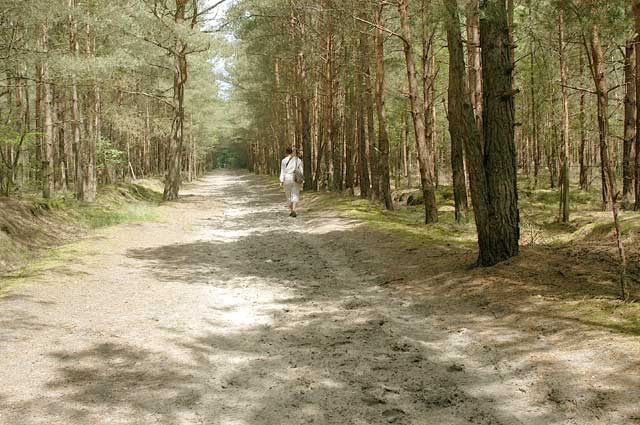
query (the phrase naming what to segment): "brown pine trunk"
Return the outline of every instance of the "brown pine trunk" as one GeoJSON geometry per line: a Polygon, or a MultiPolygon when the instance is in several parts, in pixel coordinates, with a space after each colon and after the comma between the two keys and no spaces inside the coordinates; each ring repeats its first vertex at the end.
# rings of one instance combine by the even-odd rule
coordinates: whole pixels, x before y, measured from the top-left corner
{"type": "Polygon", "coordinates": [[[625,95],[624,128],[623,157],[622,165],[623,175],[622,205],[626,208],[630,204],[633,190],[633,179],[632,150],[636,135],[635,121],[636,117],[636,92],[635,75],[634,40],[631,40],[626,43],[625,52],[624,70],[625,80],[625,95]]]}
{"type": "Polygon", "coordinates": [[[609,94],[604,58],[604,51],[601,43],[599,26],[596,24],[592,24],[589,45],[590,49],[592,73],[597,95],[597,109],[599,133],[599,141],[601,164],[601,174],[602,188],[603,210],[611,209],[611,200],[615,193],[608,180],[607,176],[609,172],[608,167],[613,166],[609,161],[609,153],[608,140],[609,132],[608,109],[609,105],[608,92],[609,94]]]}
{"type": "MultiPolygon", "coordinates": [[[[579,115],[580,141],[578,154],[579,156],[579,175],[580,173],[579,182],[581,190],[586,191],[589,189],[589,170],[587,162],[588,148],[588,143],[586,127],[586,93],[582,90],[580,94],[579,115]]],[[[581,50],[579,59],[580,73],[580,81],[583,81],[584,69],[584,60],[583,53],[581,50]]]]}
{"type": "Polygon", "coordinates": [[[151,174],[151,124],[149,106],[149,99],[145,103],[145,122],[143,138],[143,152],[142,156],[143,170],[143,175],[146,176],[151,174]]]}
{"type": "MultiPolygon", "coordinates": [[[[165,177],[163,199],[167,202],[178,198],[181,181],[181,156],[184,136],[184,90],[187,79],[187,45],[178,37],[175,42],[173,53],[174,71],[173,94],[173,101],[174,115],[171,130],[167,162],[168,162],[165,177]]],[[[175,0],[176,10],[174,17],[174,22],[179,26],[183,24],[185,20],[185,12],[187,0],[175,0]]]]}
{"type": "Polygon", "coordinates": [[[357,108],[356,112],[357,116],[357,120],[359,148],[359,169],[360,197],[365,198],[370,198],[370,186],[369,163],[368,140],[366,134],[366,126],[365,105],[367,102],[367,88],[365,84],[365,78],[367,71],[367,64],[369,60],[367,42],[367,35],[362,31],[360,32],[359,45],[360,54],[359,61],[359,68],[356,72],[357,108]]]}
{"type": "Polygon", "coordinates": [[[354,89],[353,84],[351,84],[346,88],[345,109],[344,135],[345,153],[345,189],[350,195],[354,195],[354,173],[355,157],[354,152],[356,140],[355,135],[355,130],[356,110],[354,98],[354,89]]]}
{"type": "MultiPolygon", "coordinates": [[[[43,88],[42,65],[38,63],[35,71],[36,77],[36,81],[34,105],[34,113],[36,137],[36,146],[35,159],[40,165],[42,161],[42,147],[44,142],[43,113],[43,88]]],[[[42,167],[36,167],[35,176],[35,180],[42,182],[42,167]]]]}
{"type": "Polygon", "coordinates": [[[480,27],[479,0],[470,0],[468,4],[467,28],[467,39],[468,47],[467,49],[469,61],[468,72],[468,87],[477,125],[480,130],[482,127],[482,110],[483,106],[482,97],[482,71],[481,58],[480,35],[480,27]]]}
{"type": "Polygon", "coordinates": [[[449,125],[452,139],[460,139],[465,147],[469,170],[469,182],[474,214],[478,231],[478,238],[480,249],[479,264],[486,265],[494,264],[500,260],[491,255],[492,248],[487,240],[491,233],[491,229],[489,210],[491,206],[484,160],[484,148],[480,134],[474,114],[474,108],[471,102],[471,97],[465,89],[465,68],[463,48],[458,11],[457,0],[445,0],[446,12],[446,27],[449,55],[449,125]]]}
{"type": "Polygon", "coordinates": [[[567,46],[565,38],[564,17],[564,10],[562,6],[559,11],[558,27],[559,33],[560,70],[562,101],[562,139],[561,164],[560,205],[560,212],[559,214],[560,222],[565,223],[569,223],[569,202],[570,180],[569,154],[570,150],[569,107],[569,100],[567,84],[568,84],[568,67],[566,57],[566,48],[567,46]]]}
{"type": "Polygon", "coordinates": [[[636,71],[635,78],[635,84],[636,92],[635,99],[636,103],[635,140],[635,173],[634,177],[635,195],[635,201],[634,210],[640,210],[640,3],[634,1],[632,10],[634,17],[636,36],[634,40],[635,42],[635,67],[636,71]]]}
{"type": "MultiPolygon", "coordinates": [[[[43,192],[42,193],[44,198],[50,198],[54,188],[54,137],[53,114],[53,105],[52,90],[49,71],[48,59],[45,57],[41,65],[42,69],[43,110],[44,114],[44,140],[42,166],[43,192]]],[[[48,50],[49,26],[48,22],[42,23],[41,47],[46,57],[48,50]]]]}
{"type": "Polygon", "coordinates": [[[347,104],[346,99],[347,91],[345,88],[337,86],[336,93],[336,111],[334,126],[334,191],[339,192],[343,191],[345,182],[344,167],[346,155],[345,150],[346,146],[344,138],[346,132],[345,129],[347,114],[347,104]]]}
{"type": "MultiPolygon", "coordinates": [[[[465,69],[462,41],[459,29],[459,18],[457,12],[457,5],[455,0],[447,2],[447,37],[450,58],[449,67],[448,103],[449,107],[449,130],[451,138],[451,158],[456,222],[461,223],[467,221],[468,207],[464,157],[464,151],[465,141],[468,145],[470,137],[480,138],[480,134],[475,127],[476,122],[472,103],[475,93],[473,89],[469,90],[470,96],[465,95],[464,73],[465,69]],[[465,125],[470,126],[471,130],[465,130],[465,125]]],[[[470,69],[470,74],[476,72],[470,69]]]]}
{"type": "Polygon", "coordinates": [[[413,48],[411,30],[408,11],[408,0],[398,0],[398,9],[403,40],[403,45],[409,89],[409,97],[416,140],[416,144],[420,166],[422,188],[424,196],[425,212],[425,224],[436,223],[438,219],[435,192],[433,166],[433,152],[429,150],[425,124],[424,107],[420,103],[419,98],[418,83],[415,62],[413,56],[413,48]]]}
{"type": "MultiPolygon", "coordinates": [[[[378,149],[376,144],[375,119],[374,118],[375,102],[371,79],[371,68],[369,59],[367,58],[365,68],[365,95],[367,126],[367,133],[369,157],[369,162],[371,174],[371,200],[376,201],[381,199],[380,179],[379,170],[379,160],[378,149]]],[[[367,52],[367,57],[369,56],[369,52],[367,52]]]]}
{"type": "Polygon", "coordinates": [[[383,13],[384,3],[380,2],[376,7],[374,21],[376,25],[375,50],[376,74],[376,107],[378,122],[378,140],[379,162],[381,185],[381,195],[387,210],[393,210],[394,208],[391,194],[390,179],[389,146],[389,142],[387,129],[385,82],[384,45],[384,33],[382,29],[384,25],[383,13]]]}
{"type": "Polygon", "coordinates": [[[310,115],[308,93],[306,87],[307,83],[307,79],[305,59],[303,53],[299,53],[299,73],[301,85],[299,101],[302,130],[303,169],[304,175],[304,190],[312,190],[313,184],[313,178],[311,138],[311,134],[310,115]]]}
{"type": "Polygon", "coordinates": [[[331,19],[329,15],[327,32],[325,44],[326,55],[325,72],[325,91],[326,93],[323,111],[324,117],[324,124],[325,156],[327,175],[327,185],[330,190],[335,190],[337,182],[334,157],[335,143],[334,144],[335,132],[334,125],[335,121],[334,117],[335,113],[334,87],[334,48],[333,29],[331,19]]]}
{"type": "Polygon", "coordinates": [[[488,0],[482,3],[480,27],[483,71],[484,108],[483,119],[484,169],[487,187],[486,193],[489,197],[489,221],[477,223],[480,247],[480,263],[485,266],[492,265],[517,255],[519,251],[519,222],[516,156],[514,129],[515,119],[514,91],[512,87],[512,75],[513,71],[507,10],[504,0],[488,0]]]}

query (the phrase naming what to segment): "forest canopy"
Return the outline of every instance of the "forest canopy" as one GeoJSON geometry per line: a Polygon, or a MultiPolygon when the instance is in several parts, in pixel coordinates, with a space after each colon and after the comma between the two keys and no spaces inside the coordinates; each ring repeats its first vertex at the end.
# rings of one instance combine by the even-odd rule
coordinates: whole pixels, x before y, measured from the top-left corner
{"type": "Polygon", "coordinates": [[[0,50],[2,54],[0,113],[2,117],[0,132],[0,190],[5,196],[39,189],[45,198],[72,190],[83,201],[95,201],[97,185],[154,175],[165,175],[165,199],[176,198],[181,180],[191,180],[212,164],[216,143],[225,135],[220,131],[224,106],[212,59],[223,50],[221,37],[215,32],[222,2],[182,0],[170,1],[142,0],[25,0],[1,0],[0,5],[0,50]]]}
{"type": "Polygon", "coordinates": [[[245,104],[251,118],[242,136],[249,140],[250,167],[258,173],[275,174],[286,146],[295,145],[305,161],[305,189],[345,192],[381,203],[393,210],[396,192],[419,185],[427,224],[439,221],[436,189],[441,185],[453,186],[456,220],[463,223],[471,216],[475,217],[481,250],[479,263],[490,265],[518,254],[519,231],[518,194],[540,188],[557,189],[557,222],[568,223],[571,219],[571,193],[600,191],[602,210],[611,211],[617,224],[620,207],[631,210],[640,208],[638,108],[638,29],[640,25],[640,7],[635,1],[553,0],[403,0],[387,1],[365,0],[237,0],[225,17],[235,47],[227,69],[231,98],[245,104]]]}

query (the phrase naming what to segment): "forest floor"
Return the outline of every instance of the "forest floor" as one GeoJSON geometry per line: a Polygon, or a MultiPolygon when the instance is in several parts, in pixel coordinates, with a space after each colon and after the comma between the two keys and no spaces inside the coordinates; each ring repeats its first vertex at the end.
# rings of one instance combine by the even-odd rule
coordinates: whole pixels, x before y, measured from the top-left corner
{"type": "Polygon", "coordinates": [[[215,425],[382,424],[640,424],[640,341],[628,321],[619,326],[577,313],[587,297],[620,309],[627,308],[613,301],[610,272],[597,263],[545,248],[526,248],[519,259],[490,269],[473,269],[474,246],[413,237],[359,220],[316,195],[309,197],[298,219],[288,219],[279,190],[271,181],[242,173],[219,172],[190,187],[180,202],[162,205],[160,221],[118,225],[56,250],[55,261],[13,280],[0,294],[0,424],[208,424],[215,425]]]}

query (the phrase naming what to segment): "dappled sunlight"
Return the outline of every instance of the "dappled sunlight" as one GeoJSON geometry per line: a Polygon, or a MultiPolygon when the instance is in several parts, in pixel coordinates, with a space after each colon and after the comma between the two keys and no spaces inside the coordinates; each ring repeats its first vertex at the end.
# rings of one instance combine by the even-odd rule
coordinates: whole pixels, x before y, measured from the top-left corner
{"type": "MultiPolygon", "coordinates": [[[[48,422],[107,424],[111,422],[189,425],[196,423],[258,425],[314,423],[332,425],[356,424],[413,423],[463,424],[474,423],[546,425],[576,418],[581,424],[622,423],[640,413],[627,400],[640,397],[636,343],[551,308],[550,299],[562,295],[570,303],[579,301],[585,288],[605,294],[607,286],[598,275],[584,275],[577,264],[564,264],[564,275],[553,275],[561,259],[533,248],[521,258],[491,269],[473,269],[474,251],[468,247],[415,240],[338,215],[326,214],[314,203],[294,221],[280,208],[281,194],[275,188],[256,191],[253,183],[264,179],[231,173],[216,173],[201,184],[225,202],[225,210],[200,211],[211,202],[176,204],[176,213],[190,221],[170,225],[162,236],[139,244],[114,243],[107,238],[93,242],[109,249],[99,254],[114,267],[105,274],[92,269],[86,275],[68,274],[73,284],[64,287],[65,304],[44,289],[39,296],[8,299],[2,318],[15,325],[0,335],[15,349],[0,348],[5,362],[21,353],[33,338],[59,340],[55,346],[42,345],[36,358],[40,374],[24,368],[11,375],[11,389],[21,388],[17,376],[30,376],[34,393],[1,394],[0,405],[10,404],[12,422],[27,425],[48,422]],[[20,308],[37,305],[38,313],[26,315],[20,308]],[[92,320],[85,325],[78,320],[91,310],[92,320]],[[230,193],[220,185],[231,185],[230,193]]],[[[84,262],[96,269],[98,262],[84,262]]]]}

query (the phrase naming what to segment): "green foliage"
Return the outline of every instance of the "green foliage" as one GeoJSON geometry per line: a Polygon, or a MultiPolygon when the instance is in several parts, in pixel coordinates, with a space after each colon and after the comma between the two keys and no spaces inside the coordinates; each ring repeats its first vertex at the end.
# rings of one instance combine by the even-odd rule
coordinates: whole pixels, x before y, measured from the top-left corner
{"type": "Polygon", "coordinates": [[[98,160],[97,162],[98,170],[101,171],[127,163],[126,162],[126,153],[114,147],[111,141],[102,137],[97,144],[97,156],[98,160]]]}

